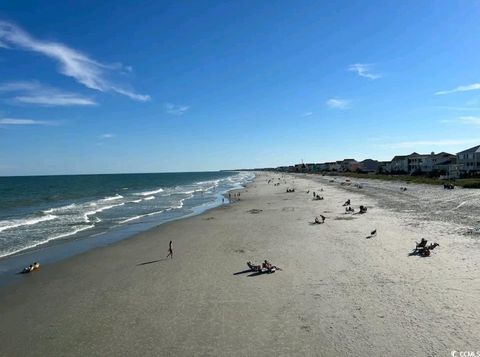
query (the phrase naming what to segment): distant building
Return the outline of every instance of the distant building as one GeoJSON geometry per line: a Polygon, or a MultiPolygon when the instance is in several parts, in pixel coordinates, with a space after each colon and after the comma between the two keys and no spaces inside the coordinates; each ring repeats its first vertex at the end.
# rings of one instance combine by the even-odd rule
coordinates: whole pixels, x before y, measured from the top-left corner
{"type": "Polygon", "coordinates": [[[393,173],[408,173],[409,171],[409,166],[408,155],[396,155],[391,161],[388,170],[388,172],[393,173]]]}
{"type": "Polygon", "coordinates": [[[358,163],[359,167],[358,167],[361,172],[372,173],[374,173],[378,171],[379,167],[379,162],[376,160],[370,159],[366,159],[358,163]]]}
{"type": "Polygon", "coordinates": [[[320,164],[314,163],[307,163],[306,166],[307,172],[312,173],[318,173],[320,170],[320,164]]]}
{"type": "Polygon", "coordinates": [[[468,149],[457,153],[457,161],[459,169],[462,173],[474,173],[480,171],[480,145],[473,147],[468,149]]]}
{"type": "Polygon", "coordinates": [[[386,173],[390,172],[390,169],[391,161],[379,161],[378,163],[378,167],[377,172],[380,173],[386,173]]]}
{"type": "Polygon", "coordinates": [[[358,168],[358,162],[354,159],[344,159],[344,160],[340,162],[340,171],[347,172],[355,172],[358,168]]]}
{"type": "Polygon", "coordinates": [[[436,154],[433,152],[429,154],[421,154],[413,153],[408,156],[408,172],[411,174],[416,172],[421,173],[430,173],[436,171],[444,170],[446,162],[457,159],[456,156],[445,152],[443,152],[436,154]]]}

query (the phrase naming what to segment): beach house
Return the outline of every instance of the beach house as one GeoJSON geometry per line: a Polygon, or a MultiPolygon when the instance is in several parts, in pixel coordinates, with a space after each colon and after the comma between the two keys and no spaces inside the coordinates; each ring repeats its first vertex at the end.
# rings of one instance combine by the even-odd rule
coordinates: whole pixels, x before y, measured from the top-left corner
{"type": "Polygon", "coordinates": [[[459,169],[462,173],[472,174],[470,173],[478,173],[480,170],[480,145],[473,147],[468,149],[457,153],[457,161],[459,169]]]}
{"type": "Polygon", "coordinates": [[[359,165],[357,161],[354,159],[344,159],[344,160],[340,162],[340,171],[347,172],[354,172],[358,169],[359,165]]]}
{"type": "Polygon", "coordinates": [[[359,162],[359,167],[358,167],[361,172],[370,173],[374,173],[378,171],[379,167],[379,163],[377,160],[369,159],[362,160],[364,161],[359,162]]]}
{"type": "Polygon", "coordinates": [[[397,155],[392,159],[388,168],[388,171],[392,173],[408,173],[409,171],[409,166],[408,155],[397,155]]]}

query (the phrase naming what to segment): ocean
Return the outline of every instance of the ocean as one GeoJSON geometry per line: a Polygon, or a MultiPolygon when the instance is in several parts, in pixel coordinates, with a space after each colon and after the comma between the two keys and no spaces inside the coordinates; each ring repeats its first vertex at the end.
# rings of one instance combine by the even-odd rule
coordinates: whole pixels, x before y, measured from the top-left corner
{"type": "Polygon", "coordinates": [[[253,172],[216,172],[84,175],[17,177],[0,177],[0,258],[47,247],[70,241],[82,241],[109,240],[104,237],[112,234],[123,237],[146,230],[159,224],[191,215],[222,204],[222,194],[232,189],[239,188],[254,178],[253,172]]]}

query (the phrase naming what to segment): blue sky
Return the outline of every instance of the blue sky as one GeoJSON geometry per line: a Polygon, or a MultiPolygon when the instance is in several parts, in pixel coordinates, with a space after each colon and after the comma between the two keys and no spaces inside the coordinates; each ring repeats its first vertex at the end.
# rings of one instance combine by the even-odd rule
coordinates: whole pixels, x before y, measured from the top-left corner
{"type": "Polygon", "coordinates": [[[4,1],[0,10],[0,175],[189,171],[274,166],[304,162],[319,162],[347,158],[388,160],[396,154],[437,151],[457,152],[480,143],[480,68],[478,64],[480,44],[480,1],[183,1],[104,2],[90,1],[4,1]]]}

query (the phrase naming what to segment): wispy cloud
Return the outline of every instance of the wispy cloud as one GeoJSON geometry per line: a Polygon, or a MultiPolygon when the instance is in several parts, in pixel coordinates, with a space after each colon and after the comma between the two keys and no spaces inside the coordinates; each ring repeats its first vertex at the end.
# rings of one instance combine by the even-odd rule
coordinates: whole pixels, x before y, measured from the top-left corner
{"type": "Polygon", "coordinates": [[[29,119],[11,118],[0,118],[0,125],[52,125],[52,122],[46,121],[42,121],[29,119]]]}
{"type": "Polygon", "coordinates": [[[303,117],[308,117],[313,115],[313,112],[306,112],[301,115],[303,117]]]}
{"type": "Polygon", "coordinates": [[[434,106],[431,108],[437,109],[441,109],[455,111],[479,111],[480,109],[480,107],[471,107],[467,106],[463,107],[457,106],[434,106]]]}
{"type": "Polygon", "coordinates": [[[372,70],[373,65],[371,64],[367,64],[355,63],[357,64],[353,64],[349,65],[348,70],[356,73],[357,75],[373,80],[381,78],[381,74],[373,73],[372,70]]]}
{"type": "Polygon", "coordinates": [[[94,100],[81,95],[67,92],[54,88],[45,86],[36,81],[24,82],[21,81],[17,82],[9,82],[0,84],[0,93],[13,93],[13,95],[10,99],[14,102],[46,106],[90,106],[98,104],[94,100]]]}
{"type": "Polygon", "coordinates": [[[474,84],[465,85],[456,87],[456,88],[449,90],[439,91],[434,94],[436,95],[441,95],[459,92],[465,92],[469,91],[478,90],[480,89],[480,83],[472,83],[474,84]]]}
{"type": "Polygon", "coordinates": [[[327,99],[326,104],[327,106],[334,109],[347,109],[350,105],[350,101],[345,99],[336,98],[332,98],[328,100],[327,99]]]}
{"type": "Polygon", "coordinates": [[[434,147],[441,146],[439,147],[450,146],[458,146],[465,145],[473,143],[477,143],[480,142],[480,138],[476,139],[452,140],[451,139],[437,140],[415,141],[407,141],[395,143],[388,144],[384,145],[395,149],[406,148],[414,148],[424,146],[430,147],[434,147]]]}
{"type": "Polygon", "coordinates": [[[462,123],[463,124],[476,125],[480,126],[480,117],[470,116],[463,116],[458,118],[458,122],[462,123]]]}
{"type": "Polygon", "coordinates": [[[9,22],[0,21],[0,48],[11,49],[20,49],[39,53],[48,57],[56,61],[59,65],[59,72],[66,76],[74,78],[76,81],[89,88],[103,92],[115,92],[126,96],[132,99],[140,101],[149,101],[151,96],[137,93],[117,85],[106,79],[107,74],[113,71],[118,71],[125,67],[120,64],[104,64],[91,58],[85,54],[79,51],[57,42],[38,40],[19,27],[9,22]]]}
{"type": "Polygon", "coordinates": [[[99,137],[102,139],[110,139],[115,137],[115,135],[110,133],[107,133],[103,134],[99,137]]]}
{"type": "Polygon", "coordinates": [[[190,106],[180,105],[176,105],[172,103],[165,103],[164,106],[167,113],[173,115],[180,116],[190,109],[190,106]]]}

